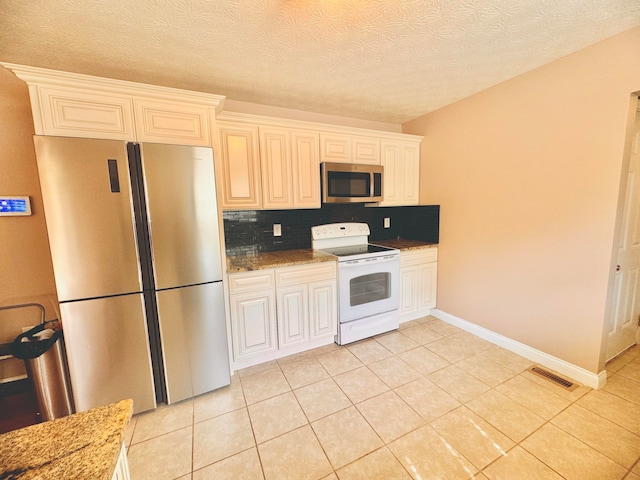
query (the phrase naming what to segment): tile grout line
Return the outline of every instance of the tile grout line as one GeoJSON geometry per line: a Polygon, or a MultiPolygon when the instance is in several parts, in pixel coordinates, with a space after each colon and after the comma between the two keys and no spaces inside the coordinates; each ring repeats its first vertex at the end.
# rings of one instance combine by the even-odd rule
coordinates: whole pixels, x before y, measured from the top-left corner
{"type": "MultiPolygon", "coordinates": [[[[421,370],[415,369],[399,355],[422,347],[440,359],[438,353],[429,349],[428,344],[434,342],[421,343],[398,330],[392,333],[401,334],[418,345],[396,353],[377,340],[380,336],[365,340],[371,340],[391,354],[387,357],[369,362],[365,362],[347,346],[343,346],[307,357],[303,357],[290,363],[293,365],[313,358],[328,376],[328,378],[319,379],[307,384],[301,385],[296,389],[293,388],[291,381],[286,375],[282,364],[276,360],[273,368],[268,368],[264,371],[277,369],[285,380],[289,390],[266,398],[252,404],[253,405],[288,393],[292,393],[298,407],[302,412],[306,421],[305,424],[287,432],[282,433],[273,438],[264,441],[261,445],[300,429],[309,426],[326,459],[331,467],[333,474],[337,475],[338,470],[333,465],[324,447],[298,397],[296,390],[325,381],[330,380],[348,400],[350,405],[314,420],[316,422],[335,414],[354,407],[354,409],[381,442],[381,446],[359,457],[340,467],[340,469],[347,467],[380,450],[385,449],[391,452],[394,459],[398,462],[405,472],[410,473],[393,451],[389,448],[390,444],[419,429],[428,426],[434,430],[438,435],[444,438],[431,424],[453,411],[462,407],[468,409],[507,438],[513,441],[513,439],[490,421],[480,414],[469,408],[468,404],[486,393],[494,391],[502,395],[496,388],[516,378],[520,377],[533,383],[536,388],[541,388],[567,402],[565,406],[548,418],[545,418],[543,423],[518,441],[514,441],[514,445],[482,468],[478,468],[461,452],[457,452],[475,468],[478,473],[472,474],[471,478],[482,473],[518,447],[526,452],[542,464],[562,477],[557,471],[524,447],[523,443],[546,426],[550,425],[560,430],[617,465],[626,470],[624,478],[632,474],[637,475],[633,470],[640,462],[640,457],[628,469],[605,453],[591,446],[572,433],[552,422],[573,406],[578,406],[610,423],[627,431],[636,436],[640,436],[616,422],[605,417],[600,414],[578,404],[578,402],[594,390],[589,389],[576,398],[572,398],[559,394],[551,388],[533,381],[522,374],[527,371],[524,369],[516,373],[510,370],[510,377],[494,385],[487,384],[480,378],[463,368],[459,364],[490,350],[491,346],[482,350],[476,351],[462,359],[453,362],[444,358],[448,365],[439,368],[425,375],[421,370]],[[405,432],[399,437],[387,442],[383,439],[357,406],[367,401],[376,398],[392,391],[410,410],[422,420],[422,424],[405,432]],[[431,383],[440,391],[453,398],[459,405],[455,408],[444,413],[428,421],[411,405],[397,393],[395,389],[419,380],[425,380],[431,383]],[[459,400],[430,379],[428,375],[433,374],[450,366],[455,366],[465,373],[487,386],[490,389],[463,402],[459,400]],[[356,403],[352,400],[340,384],[336,381],[335,377],[363,367],[389,389],[367,398],[356,403]],[[408,382],[392,387],[379,376],[376,372],[371,369],[370,365],[389,358],[396,358],[417,372],[419,377],[408,382]],[[346,350],[361,363],[361,365],[333,375],[326,368],[317,358],[322,355],[342,350],[346,350]]],[[[249,425],[253,439],[253,446],[211,463],[198,469],[204,468],[254,448],[256,449],[262,475],[266,478],[263,459],[260,453],[253,421],[249,411],[249,407],[245,393],[243,378],[239,372],[236,372],[244,406],[232,410],[198,422],[201,423],[244,408],[249,419],[249,425]]],[[[192,399],[191,424],[191,471],[189,475],[193,478],[195,461],[195,442],[196,408],[195,399],[192,399]]],[[[130,451],[135,433],[139,426],[136,417],[127,448],[127,454],[130,451]]],[[[640,405],[606,389],[605,392],[633,405],[640,405]]],[[[540,416],[513,398],[506,396],[509,400],[517,404],[521,408],[535,415],[540,416]]],[[[610,378],[615,376],[625,367],[640,357],[634,357],[612,374],[610,378]]],[[[142,443],[178,430],[177,428],[137,443],[142,443]]],[[[622,375],[618,375],[628,381],[639,384],[636,380],[622,375]]],[[[420,323],[409,328],[421,325],[439,334],[440,333],[430,328],[424,323],[420,323]]],[[[461,332],[454,332],[445,336],[441,339],[449,338],[461,332]]],[[[486,359],[499,366],[503,365],[491,358],[486,359]]],[[[262,373],[261,370],[244,377],[262,373]]],[[[462,345],[466,348],[474,348],[467,345],[462,345]]]]}

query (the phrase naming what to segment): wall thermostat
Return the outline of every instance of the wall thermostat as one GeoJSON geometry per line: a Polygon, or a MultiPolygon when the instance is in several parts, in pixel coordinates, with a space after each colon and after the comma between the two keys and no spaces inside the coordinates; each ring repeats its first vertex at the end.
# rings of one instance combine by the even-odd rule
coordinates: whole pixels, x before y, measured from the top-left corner
{"type": "Polygon", "coordinates": [[[29,196],[0,196],[0,216],[27,216],[31,215],[31,208],[29,196]]]}

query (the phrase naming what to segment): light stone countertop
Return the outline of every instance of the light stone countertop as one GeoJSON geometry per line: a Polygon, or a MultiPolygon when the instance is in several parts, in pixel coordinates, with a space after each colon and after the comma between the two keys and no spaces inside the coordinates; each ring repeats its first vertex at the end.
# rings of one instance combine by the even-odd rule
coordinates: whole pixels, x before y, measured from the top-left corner
{"type": "Polygon", "coordinates": [[[370,240],[369,243],[373,244],[401,250],[411,250],[438,247],[438,244],[421,241],[417,240],[395,239],[391,239],[389,240],[370,240]]]}
{"type": "MultiPolygon", "coordinates": [[[[227,274],[242,272],[283,267],[302,264],[306,264],[329,261],[337,261],[336,257],[318,250],[308,249],[296,249],[262,253],[254,255],[245,255],[227,256],[227,274]]],[[[396,248],[400,250],[408,250],[437,247],[437,244],[414,240],[395,239],[391,240],[371,240],[370,243],[391,248],[396,248]]]]}
{"type": "Polygon", "coordinates": [[[255,255],[249,255],[227,256],[227,273],[230,274],[234,273],[273,268],[330,261],[336,261],[336,257],[318,250],[308,249],[296,249],[262,253],[255,255]]]}
{"type": "Polygon", "coordinates": [[[125,430],[131,418],[133,406],[132,400],[124,400],[116,403],[16,430],[0,435],[0,479],[14,479],[18,480],[37,479],[72,479],[111,480],[116,466],[123,443],[125,430]]]}

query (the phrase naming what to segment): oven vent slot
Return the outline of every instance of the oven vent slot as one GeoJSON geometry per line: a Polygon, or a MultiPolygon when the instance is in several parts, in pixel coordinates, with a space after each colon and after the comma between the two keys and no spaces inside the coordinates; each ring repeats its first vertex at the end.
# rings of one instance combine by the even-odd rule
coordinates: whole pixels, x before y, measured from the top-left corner
{"type": "Polygon", "coordinates": [[[578,385],[566,379],[544,369],[538,366],[534,366],[528,369],[531,372],[567,390],[572,391],[576,389],[578,385]]]}

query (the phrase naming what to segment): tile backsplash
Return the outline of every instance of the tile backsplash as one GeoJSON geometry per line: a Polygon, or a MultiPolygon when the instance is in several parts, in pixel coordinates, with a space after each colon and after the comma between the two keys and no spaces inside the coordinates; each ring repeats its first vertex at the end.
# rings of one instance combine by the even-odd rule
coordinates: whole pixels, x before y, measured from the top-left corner
{"type": "Polygon", "coordinates": [[[407,239],[421,240],[434,243],[439,243],[439,206],[375,207],[366,207],[361,204],[341,204],[339,205],[324,205],[319,209],[223,211],[223,215],[226,249],[227,255],[252,254],[273,251],[293,249],[311,248],[311,227],[323,224],[345,222],[360,222],[367,223],[371,230],[370,241],[401,237],[407,239]],[[273,224],[281,224],[282,235],[277,237],[273,235],[273,224]],[[390,218],[390,228],[384,228],[384,218],[390,218]]]}

